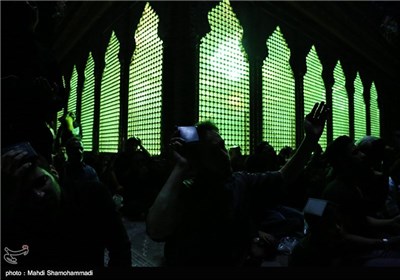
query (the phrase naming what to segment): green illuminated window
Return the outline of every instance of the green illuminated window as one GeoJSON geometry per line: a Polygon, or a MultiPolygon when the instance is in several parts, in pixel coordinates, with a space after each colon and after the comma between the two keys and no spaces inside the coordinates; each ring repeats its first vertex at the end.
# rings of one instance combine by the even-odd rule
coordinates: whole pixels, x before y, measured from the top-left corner
{"type": "Polygon", "coordinates": [[[119,92],[120,84],[120,66],[118,58],[119,44],[118,40],[114,32],[113,32],[105,54],[105,67],[102,79],[101,85],[99,131],[99,152],[118,152],[119,128],[120,106],[120,96],[119,92]]]}
{"type": "Polygon", "coordinates": [[[339,61],[336,66],[334,70],[334,84],[332,90],[333,90],[332,95],[332,109],[333,135],[333,140],[342,135],[349,135],[349,114],[348,97],[347,92],[345,86],[345,78],[343,70],[340,61],[339,61]]]}
{"type": "MultiPolygon", "coordinates": [[[[315,103],[319,102],[324,101],[326,102],[325,97],[325,88],[324,83],[322,77],[322,66],[319,59],[314,46],[313,47],[308,54],[306,59],[307,71],[304,77],[304,115],[308,114],[312,109],[315,103]]],[[[319,141],[319,143],[324,150],[327,144],[326,127],[319,141]]]]}
{"type": "Polygon", "coordinates": [[[380,113],[378,105],[378,100],[377,91],[375,85],[375,83],[372,83],[370,94],[370,108],[371,128],[371,135],[373,136],[380,137],[380,113]]]}
{"type": "Polygon", "coordinates": [[[70,111],[76,112],[77,96],[77,90],[78,74],[76,68],[76,66],[74,66],[70,82],[70,91],[68,101],[67,110],[70,111]]]}
{"type": "Polygon", "coordinates": [[[296,131],[295,114],[295,84],[293,74],[289,63],[290,55],[290,51],[278,26],[267,42],[268,50],[268,56],[264,62],[263,68],[263,138],[267,141],[278,151],[285,146],[296,147],[296,142],[295,135],[296,131]]]}
{"type": "Polygon", "coordinates": [[[83,135],[82,141],[84,146],[85,151],[92,151],[93,130],[94,112],[94,92],[95,88],[94,87],[95,83],[94,66],[94,61],[91,53],[90,53],[86,64],[85,73],[85,80],[82,95],[81,123],[83,135]]]}
{"type": "Polygon", "coordinates": [[[358,72],[355,80],[354,83],[354,90],[355,88],[354,97],[354,130],[355,140],[357,140],[365,136],[366,134],[366,108],[363,96],[363,87],[359,74],[358,72]]]}
{"type": "MultiPolygon", "coordinates": [[[[56,127],[56,132],[57,132],[61,124],[58,120],[60,118],[61,118],[64,113],[64,107],[63,109],[57,112],[56,127]]],[[[62,76],[62,83],[65,90],[66,86],[65,78],[66,77],[62,76]]]]}
{"type": "Polygon", "coordinates": [[[245,54],[241,45],[243,30],[230,5],[229,1],[224,0],[209,12],[208,17],[211,28],[211,31],[201,40],[200,51],[199,88],[199,120],[211,120],[219,127],[221,135],[225,140],[227,148],[236,145],[240,146],[244,154],[249,154],[249,70],[249,66],[245,54]]]}
{"type": "Polygon", "coordinates": [[[59,118],[60,118],[62,117],[64,113],[64,109],[61,110],[57,112],[56,128],[56,132],[57,132],[61,124],[60,120],[59,122],[59,118]]]}
{"type": "Polygon", "coordinates": [[[136,136],[140,138],[144,147],[152,154],[159,154],[161,144],[160,140],[161,128],[160,124],[161,120],[161,103],[162,81],[162,55],[163,53],[162,42],[157,36],[159,19],[157,15],[148,3],[147,3],[135,34],[135,38],[136,46],[130,67],[129,95],[128,108],[129,115],[128,118],[128,137],[136,136]]]}

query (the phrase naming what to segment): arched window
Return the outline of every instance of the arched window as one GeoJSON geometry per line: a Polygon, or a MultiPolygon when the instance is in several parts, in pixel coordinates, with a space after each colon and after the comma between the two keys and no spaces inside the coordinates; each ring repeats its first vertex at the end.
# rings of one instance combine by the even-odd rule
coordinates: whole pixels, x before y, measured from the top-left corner
{"type": "Polygon", "coordinates": [[[380,112],[378,104],[378,99],[377,92],[374,81],[371,86],[370,95],[370,108],[371,128],[371,135],[373,136],[380,137],[380,112]]]}
{"type": "MultiPolygon", "coordinates": [[[[308,114],[312,109],[315,103],[323,101],[326,102],[325,93],[325,88],[324,83],[322,77],[322,66],[319,59],[314,46],[313,47],[308,54],[306,59],[307,71],[304,77],[304,114],[308,114]]],[[[324,131],[320,138],[319,143],[324,150],[327,144],[326,127],[325,127],[324,131]]]]}
{"type": "Polygon", "coordinates": [[[114,32],[113,32],[108,45],[105,56],[105,67],[101,84],[100,107],[99,132],[99,152],[117,152],[118,148],[119,132],[120,104],[120,95],[119,91],[120,87],[120,66],[118,58],[119,44],[118,40],[114,32]]]}
{"type": "Polygon", "coordinates": [[[70,90],[68,100],[67,110],[70,111],[72,111],[76,113],[77,97],[77,92],[78,74],[76,68],[76,66],[74,66],[70,82],[70,90]]]}
{"type": "Polygon", "coordinates": [[[342,135],[349,135],[349,111],[348,96],[345,85],[345,78],[343,70],[339,60],[335,67],[334,72],[334,84],[332,90],[332,112],[333,134],[333,140],[342,135]]]}
{"type": "Polygon", "coordinates": [[[366,134],[366,108],[363,95],[363,88],[359,73],[358,72],[354,82],[354,90],[355,88],[354,97],[354,130],[355,139],[356,141],[365,136],[366,134]]]}
{"type": "Polygon", "coordinates": [[[86,64],[85,71],[85,80],[83,88],[82,97],[81,120],[81,124],[83,136],[82,140],[84,147],[85,151],[92,151],[93,133],[94,111],[94,96],[95,84],[94,65],[94,61],[91,53],[90,53],[86,64]]]}
{"type": "Polygon", "coordinates": [[[211,31],[201,40],[200,51],[199,88],[199,121],[212,120],[219,128],[220,132],[226,143],[226,147],[236,146],[240,146],[244,154],[249,154],[249,148],[250,116],[249,111],[249,65],[241,43],[243,30],[230,5],[230,1],[224,0],[209,12],[208,17],[211,27],[211,31]]]}
{"type": "Polygon", "coordinates": [[[158,26],[159,20],[157,15],[148,3],[147,3],[135,33],[135,38],[136,46],[130,67],[129,95],[128,108],[128,137],[139,137],[142,141],[142,145],[152,154],[159,154],[161,145],[160,134],[161,136],[161,109],[162,79],[162,59],[163,51],[162,42],[158,36],[158,26]]]}
{"type": "Polygon", "coordinates": [[[263,140],[267,141],[274,147],[277,152],[285,146],[289,146],[293,148],[296,146],[296,130],[295,107],[295,83],[292,71],[289,63],[290,55],[290,51],[284,39],[279,27],[277,28],[267,41],[268,51],[268,56],[265,60],[263,66],[263,140]]]}

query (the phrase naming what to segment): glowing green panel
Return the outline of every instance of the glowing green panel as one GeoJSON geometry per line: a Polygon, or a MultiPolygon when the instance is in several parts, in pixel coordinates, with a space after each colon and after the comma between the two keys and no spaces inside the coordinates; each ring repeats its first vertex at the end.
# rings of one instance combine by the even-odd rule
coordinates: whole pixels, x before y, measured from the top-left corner
{"type": "Polygon", "coordinates": [[[65,78],[63,75],[62,77],[62,82],[64,89],[66,86],[65,78]]]}
{"type": "Polygon", "coordinates": [[[349,135],[349,114],[348,97],[347,92],[345,86],[345,78],[343,70],[339,60],[334,70],[334,81],[332,96],[332,109],[333,135],[333,140],[342,135],[349,135]]]}
{"type": "Polygon", "coordinates": [[[370,108],[371,128],[371,135],[373,136],[380,137],[380,111],[378,105],[378,100],[377,91],[375,85],[375,83],[372,83],[370,94],[370,108]]]}
{"type": "Polygon", "coordinates": [[[289,63],[290,55],[290,51],[284,39],[279,27],[278,27],[267,41],[268,51],[268,57],[264,60],[263,71],[263,138],[267,141],[278,151],[285,146],[296,147],[296,142],[295,136],[296,131],[295,112],[295,84],[293,74],[289,63]]]}
{"type": "MultiPolygon", "coordinates": [[[[56,131],[58,131],[58,127],[59,128],[61,124],[58,120],[64,113],[64,107],[63,109],[57,112],[56,127],[56,131]]],[[[66,77],[62,76],[62,83],[65,90],[66,86],[65,78],[66,77]]]]}
{"type": "MultiPolygon", "coordinates": [[[[307,56],[306,61],[307,67],[307,71],[304,77],[304,115],[308,114],[312,109],[316,102],[326,101],[325,94],[325,88],[324,83],[322,77],[322,66],[319,59],[314,45],[307,56]]],[[[327,144],[326,129],[326,125],[324,131],[319,141],[319,143],[324,150],[327,144]]]]}
{"type": "Polygon", "coordinates": [[[119,132],[120,102],[120,96],[119,92],[120,84],[120,66],[118,58],[119,44],[118,40],[114,32],[113,32],[105,54],[105,67],[102,79],[101,85],[99,131],[99,152],[117,152],[118,148],[119,132]]]}
{"type": "Polygon", "coordinates": [[[149,4],[147,3],[137,28],[135,35],[136,46],[130,67],[129,98],[128,105],[129,111],[128,122],[128,137],[136,136],[140,138],[144,147],[152,154],[159,154],[161,145],[160,137],[161,131],[161,108],[162,78],[162,57],[163,51],[162,42],[158,36],[158,17],[149,4]]]}
{"type": "Polygon", "coordinates": [[[209,120],[213,121],[219,128],[222,136],[225,140],[227,148],[236,145],[240,146],[244,154],[249,154],[249,126],[250,122],[249,115],[249,65],[242,47],[241,41],[243,30],[230,5],[230,1],[224,0],[209,12],[208,17],[211,28],[211,31],[201,40],[200,51],[199,88],[199,121],[209,120]]]}
{"type": "Polygon", "coordinates": [[[63,109],[57,112],[56,128],[56,131],[58,131],[58,127],[59,128],[61,124],[58,120],[58,119],[62,117],[64,113],[64,109],[63,109]]]}
{"type": "Polygon", "coordinates": [[[359,74],[358,72],[355,80],[354,83],[354,90],[355,88],[354,97],[354,130],[355,140],[357,140],[365,136],[366,134],[366,108],[363,95],[363,87],[359,74]]]}
{"type": "Polygon", "coordinates": [[[82,141],[84,146],[85,151],[92,151],[93,130],[94,114],[94,96],[95,84],[94,65],[94,61],[91,53],[90,53],[86,64],[85,73],[85,80],[82,95],[82,100],[81,123],[83,135],[82,141]]]}
{"type": "Polygon", "coordinates": [[[67,109],[68,111],[72,111],[76,113],[77,95],[77,90],[78,74],[76,68],[76,66],[74,66],[70,82],[70,91],[68,101],[67,109]]]}

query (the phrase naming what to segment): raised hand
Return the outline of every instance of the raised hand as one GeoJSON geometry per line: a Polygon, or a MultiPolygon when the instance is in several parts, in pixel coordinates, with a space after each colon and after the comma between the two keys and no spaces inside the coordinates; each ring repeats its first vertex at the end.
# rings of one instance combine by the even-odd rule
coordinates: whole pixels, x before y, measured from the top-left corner
{"type": "Polygon", "coordinates": [[[327,106],[326,106],[324,102],[319,102],[321,103],[315,103],[314,107],[310,113],[306,115],[304,122],[304,128],[305,132],[308,137],[316,138],[318,140],[322,134],[323,132],[327,116],[328,110],[329,110],[327,106]]]}

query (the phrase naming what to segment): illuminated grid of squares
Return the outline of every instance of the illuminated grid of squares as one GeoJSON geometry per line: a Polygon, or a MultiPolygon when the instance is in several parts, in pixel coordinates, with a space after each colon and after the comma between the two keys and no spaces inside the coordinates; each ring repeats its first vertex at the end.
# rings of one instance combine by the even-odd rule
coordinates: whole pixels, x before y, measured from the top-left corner
{"type": "Polygon", "coordinates": [[[208,17],[211,28],[211,31],[202,39],[200,48],[199,91],[199,121],[209,120],[213,121],[218,127],[222,136],[225,140],[227,148],[235,145],[240,146],[244,154],[249,154],[249,126],[250,122],[249,111],[249,66],[244,53],[241,43],[243,31],[230,5],[229,1],[224,0],[209,12],[208,17]]]}
{"type": "Polygon", "coordinates": [[[354,83],[354,90],[355,88],[354,97],[354,130],[355,139],[356,141],[365,136],[366,134],[366,108],[363,96],[363,88],[359,73],[358,72],[355,80],[354,83]]]}
{"type": "Polygon", "coordinates": [[[347,92],[345,86],[345,78],[343,70],[340,61],[336,65],[334,72],[334,84],[332,90],[332,108],[333,136],[333,140],[342,135],[349,135],[349,112],[348,97],[347,92]]]}
{"type": "Polygon", "coordinates": [[[378,105],[378,99],[377,92],[374,81],[371,86],[370,97],[370,109],[371,129],[371,135],[373,136],[380,137],[380,111],[378,105]]]}
{"type": "Polygon", "coordinates": [[[83,135],[82,141],[85,151],[92,151],[93,130],[94,114],[94,96],[95,84],[94,65],[94,61],[91,53],[90,53],[86,64],[85,73],[85,80],[83,88],[82,97],[81,123],[83,135]]]}
{"type": "Polygon", "coordinates": [[[118,152],[119,129],[120,107],[120,96],[119,92],[120,84],[120,66],[118,57],[119,43],[115,33],[113,32],[105,54],[105,67],[102,79],[101,85],[99,131],[99,152],[118,152]]]}
{"type": "Polygon", "coordinates": [[[68,111],[72,111],[76,113],[77,96],[77,92],[78,74],[76,68],[76,66],[74,66],[70,82],[70,91],[68,101],[67,109],[68,111]]]}
{"type": "MultiPolygon", "coordinates": [[[[64,108],[61,109],[61,110],[57,112],[56,128],[56,131],[58,131],[58,127],[59,128],[61,124],[58,120],[60,118],[61,118],[64,113],[64,108]]],[[[62,76],[62,83],[65,90],[66,86],[65,78],[66,77],[62,76]]]]}
{"type": "Polygon", "coordinates": [[[57,112],[56,128],[56,130],[57,132],[59,128],[61,124],[61,122],[57,120],[62,117],[64,113],[64,109],[63,109],[57,112]]]}
{"type": "Polygon", "coordinates": [[[147,2],[135,34],[136,46],[130,67],[129,95],[128,108],[128,137],[139,137],[142,141],[142,145],[152,154],[159,154],[161,143],[160,139],[161,129],[161,104],[162,82],[162,61],[163,51],[162,42],[158,37],[158,16],[147,2]]]}
{"type": "MultiPolygon", "coordinates": [[[[324,83],[322,77],[322,66],[319,59],[314,45],[307,56],[306,61],[307,67],[307,71],[304,77],[304,114],[306,115],[310,113],[315,103],[323,101],[326,102],[325,97],[325,88],[324,83]]],[[[319,143],[324,150],[327,144],[326,125],[324,131],[319,141],[319,143]]]]}
{"type": "Polygon", "coordinates": [[[295,83],[292,71],[289,63],[290,55],[290,51],[278,26],[267,42],[268,50],[268,57],[264,60],[263,71],[263,138],[267,141],[278,151],[285,146],[296,147],[296,130],[295,107],[295,83]]]}

